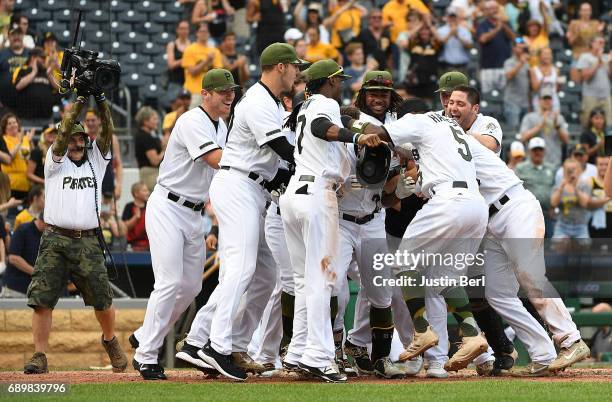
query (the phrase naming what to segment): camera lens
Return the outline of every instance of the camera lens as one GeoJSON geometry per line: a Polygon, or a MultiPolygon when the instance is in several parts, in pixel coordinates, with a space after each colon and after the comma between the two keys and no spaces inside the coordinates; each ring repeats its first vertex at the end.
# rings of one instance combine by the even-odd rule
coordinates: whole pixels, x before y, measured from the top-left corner
{"type": "Polygon", "coordinates": [[[113,89],[117,87],[119,83],[119,76],[116,71],[111,70],[106,68],[98,68],[96,72],[94,79],[94,84],[99,88],[105,91],[113,89]]]}

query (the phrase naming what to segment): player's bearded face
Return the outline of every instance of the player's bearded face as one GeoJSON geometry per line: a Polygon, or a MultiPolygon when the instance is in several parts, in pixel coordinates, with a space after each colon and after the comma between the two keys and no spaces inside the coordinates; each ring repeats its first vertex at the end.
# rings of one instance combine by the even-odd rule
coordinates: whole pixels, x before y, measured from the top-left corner
{"type": "Polygon", "coordinates": [[[383,115],[389,108],[391,100],[391,92],[387,90],[368,90],[365,95],[366,97],[365,99],[366,105],[374,114],[379,115],[383,115]]]}
{"type": "Polygon", "coordinates": [[[456,120],[463,129],[468,129],[471,124],[471,120],[474,115],[478,113],[478,105],[473,105],[467,100],[467,96],[464,92],[455,91],[451,96],[448,105],[448,111],[451,117],[456,120]]]}

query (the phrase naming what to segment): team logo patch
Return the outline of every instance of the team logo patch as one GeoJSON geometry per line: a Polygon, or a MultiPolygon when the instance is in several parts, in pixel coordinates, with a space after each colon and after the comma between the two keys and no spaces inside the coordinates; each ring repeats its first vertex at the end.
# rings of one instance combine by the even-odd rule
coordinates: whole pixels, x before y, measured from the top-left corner
{"type": "Polygon", "coordinates": [[[492,131],[496,130],[497,128],[497,126],[492,122],[491,122],[487,124],[486,129],[492,131]]]}

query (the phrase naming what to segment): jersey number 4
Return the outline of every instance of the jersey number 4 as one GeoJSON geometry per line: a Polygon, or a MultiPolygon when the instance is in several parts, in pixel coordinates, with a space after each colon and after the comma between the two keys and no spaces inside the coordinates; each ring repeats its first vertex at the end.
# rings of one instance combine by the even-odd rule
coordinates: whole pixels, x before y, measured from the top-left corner
{"type": "Polygon", "coordinates": [[[299,128],[299,133],[297,143],[298,153],[301,154],[302,150],[302,141],[304,134],[304,130],[306,123],[306,119],[305,115],[299,115],[297,119],[297,121],[299,128]]]}
{"type": "Polygon", "coordinates": [[[458,152],[462,158],[468,162],[472,160],[472,156],[471,152],[467,143],[464,139],[460,137],[463,133],[460,131],[451,126],[450,127],[450,128],[455,140],[465,149],[459,148],[458,147],[458,152]]]}

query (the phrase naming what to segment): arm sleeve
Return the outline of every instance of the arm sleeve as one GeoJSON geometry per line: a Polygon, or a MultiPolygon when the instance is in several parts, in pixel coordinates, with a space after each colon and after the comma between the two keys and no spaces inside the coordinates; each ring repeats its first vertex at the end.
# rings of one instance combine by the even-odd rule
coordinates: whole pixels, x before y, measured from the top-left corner
{"type": "Polygon", "coordinates": [[[286,137],[278,137],[273,140],[268,142],[268,146],[275,152],[283,159],[292,164],[296,163],[294,162],[294,146],[290,144],[286,137]]]}
{"type": "Polygon", "coordinates": [[[0,138],[0,151],[2,151],[6,153],[9,153],[9,151],[6,143],[4,139],[5,138],[0,138]]]}
{"type": "Polygon", "coordinates": [[[581,55],[578,60],[576,66],[576,68],[580,70],[581,69],[587,68],[591,66],[591,64],[588,60],[588,56],[586,55],[581,55]]]}
{"type": "Polygon", "coordinates": [[[261,147],[273,140],[280,137],[284,137],[284,134],[282,133],[283,117],[279,110],[279,106],[270,99],[269,102],[264,102],[252,103],[250,107],[253,113],[249,113],[246,118],[248,127],[253,134],[258,145],[261,147]]]}
{"type": "Polygon", "coordinates": [[[13,74],[12,81],[13,85],[15,85],[25,76],[30,72],[28,70],[27,72],[24,68],[20,67],[18,68],[17,68],[13,74]]]}
{"type": "MultiPolygon", "coordinates": [[[[202,121],[195,121],[185,118],[179,118],[176,125],[174,134],[178,135],[178,139],[183,143],[193,161],[195,161],[207,153],[221,148],[216,142],[210,131],[215,129],[209,124],[202,124],[202,121]]],[[[185,117],[189,117],[189,115],[185,115],[185,117]]]]}
{"type": "Polygon", "coordinates": [[[9,254],[21,256],[24,246],[24,227],[20,226],[14,233],[11,239],[9,250],[7,251],[7,255],[9,254]]]}
{"type": "Polygon", "coordinates": [[[124,206],[124,209],[122,215],[122,220],[125,221],[130,220],[133,215],[133,209],[134,205],[132,201],[124,206]]]}
{"type": "Polygon", "coordinates": [[[420,115],[406,114],[405,116],[395,121],[382,126],[387,132],[391,138],[394,145],[400,145],[409,142],[416,145],[421,143],[421,139],[427,129],[431,125],[425,120],[430,118],[425,115],[420,115]]]}
{"type": "Polygon", "coordinates": [[[494,137],[497,142],[499,146],[502,142],[503,133],[499,122],[494,118],[491,117],[486,119],[483,125],[484,127],[477,129],[477,133],[484,135],[488,135],[494,137]]]}
{"type": "Polygon", "coordinates": [[[489,31],[486,29],[483,23],[482,23],[477,26],[476,37],[479,38],[480,38],[481,35],[489,31]]]}

